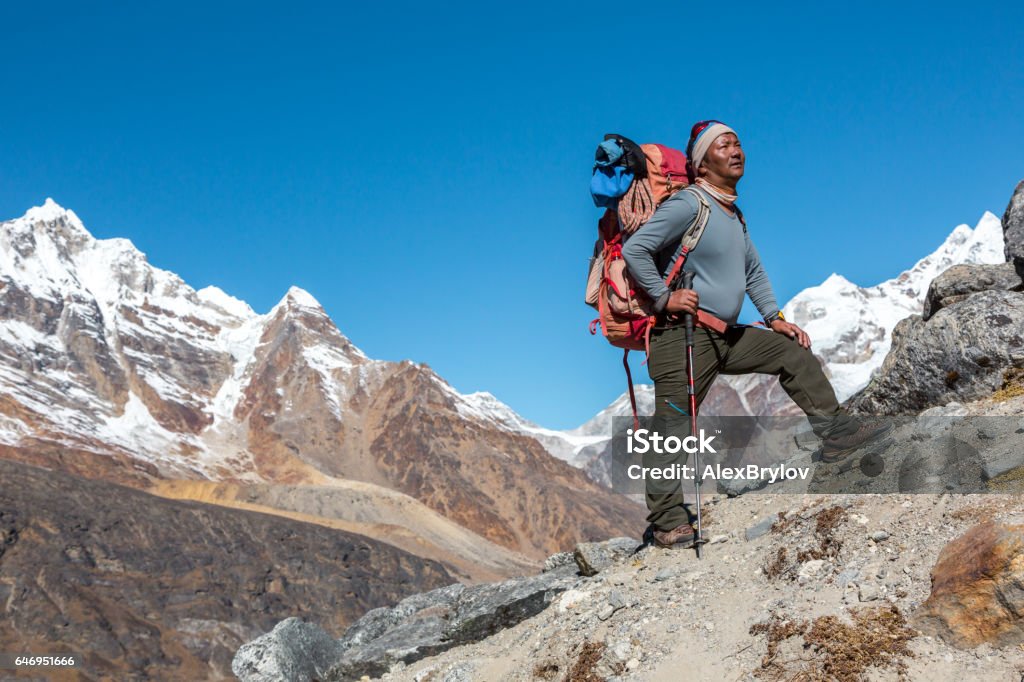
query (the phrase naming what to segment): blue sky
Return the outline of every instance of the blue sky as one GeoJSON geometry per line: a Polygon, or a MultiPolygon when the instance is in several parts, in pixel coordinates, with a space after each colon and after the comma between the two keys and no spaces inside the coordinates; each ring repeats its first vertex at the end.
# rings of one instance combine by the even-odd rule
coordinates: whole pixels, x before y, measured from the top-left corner
{"type": "Polygon", "coordinates": [[[158,266],[175,271],[196,288],[213,283],[265,313],[293,283],[314,293],[344,333],[373,358],[425,361],[461,391],[488,390],[534,421],[553,427],[575,427],[619,395],[625,386],[618,353],[585,331],[592,312],[582,302],[586,263],[598,213],[586,193],[594,147],[606,131],[682,147],[694,120],[719,117],[738,129],[749,157],[739,199],[781,303],[835,271],[864,286],[891,277],[937,246],[957,223],[974,224],[985,209],[1001,214],[1024,169],[1024,10],[1019,3],[737,3],[701,6],[690,3],[358,3],[5,3],[1,9],[0,218],[16,217],[48,196],[78,213],[97,237],[127,236],[158,266]]]}

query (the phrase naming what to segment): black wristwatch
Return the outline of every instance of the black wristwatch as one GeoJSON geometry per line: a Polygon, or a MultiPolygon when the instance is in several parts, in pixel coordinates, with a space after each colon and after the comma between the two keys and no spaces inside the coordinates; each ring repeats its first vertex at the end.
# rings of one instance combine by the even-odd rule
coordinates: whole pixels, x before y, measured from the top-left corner
{"type": "Polygon", "coordinates": [[[770,328],[772,323],[776,320],[786,321],[785,317],[781,311],[776,311],[765,318],[765,325],[770,328]]]}

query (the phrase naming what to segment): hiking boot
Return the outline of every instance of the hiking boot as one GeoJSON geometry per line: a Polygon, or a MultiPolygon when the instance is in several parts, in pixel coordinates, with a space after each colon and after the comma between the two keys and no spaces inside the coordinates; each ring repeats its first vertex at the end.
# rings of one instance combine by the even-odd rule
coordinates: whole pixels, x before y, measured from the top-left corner
{"type": "Polygon", "coordinates": [[[676,528],[669,531],[663,531],[654,529],[652,533],[654,546],[670,549],[687,549],[695,546],[697,538],[697,534],[694,528],[690,524],[686,523],[681,525],[676,528]]]}
{"type": "Polygon", "coordinates": [[[825,463],[833,463],[841,461],[854,452],[862,447],[880,442],[893,428],[892,421],[885,420],[871,423],[862,420],[857,431],[849,435],[826,439],[823,444],[821,461],[825,463]]]}

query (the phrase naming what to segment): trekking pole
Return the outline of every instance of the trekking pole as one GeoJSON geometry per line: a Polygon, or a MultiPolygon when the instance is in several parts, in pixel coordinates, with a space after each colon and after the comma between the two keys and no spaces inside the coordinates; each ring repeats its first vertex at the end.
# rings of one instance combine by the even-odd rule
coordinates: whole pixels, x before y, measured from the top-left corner
{"type": "MultiPolygon", "coordinates": [[[[689,406],[691,436],[697,437],[697,409],[695,391],[693,352],[694,314],[687,313],[684,317],[686,340],[687,362],[687,375],[689,406]]],[[[697,531],[695,542],[695,547],[698,559],[702,559],[702,545],[704,540],[702,533],[701,501],[700,496],[701,490],[700,457],[699,449],[695,449],[694,458],[696,501],[697,531]]],[[[693,280],[695,275],[694,271],[682,271],[682,289],[692,289],[693,280]]]]}

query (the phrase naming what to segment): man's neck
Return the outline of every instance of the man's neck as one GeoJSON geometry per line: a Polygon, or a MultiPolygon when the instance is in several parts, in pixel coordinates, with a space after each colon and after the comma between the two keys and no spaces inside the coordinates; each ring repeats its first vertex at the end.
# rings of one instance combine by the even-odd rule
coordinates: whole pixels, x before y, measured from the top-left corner
{"type": "MultiPolygon", "coordinates": [[[[722,179],[713,179],[706,176],[700,178],[718,190],[730,194],[737,194],[735,180],[731,183],[723,182],[722,179]]],[[[714,199],[725,212],[731,215],[735,215],[735,209],[734,205],[723,201],[710,192],[705,192],[713,199],[714,199]]]]}
{"type": "Polygon", "coordinates": [[[732,178],[725,178],[710,174],[702,177],[703,179],[718,189],[731,194],[738,194],[737,187],[738,179],[732,178]]]}

